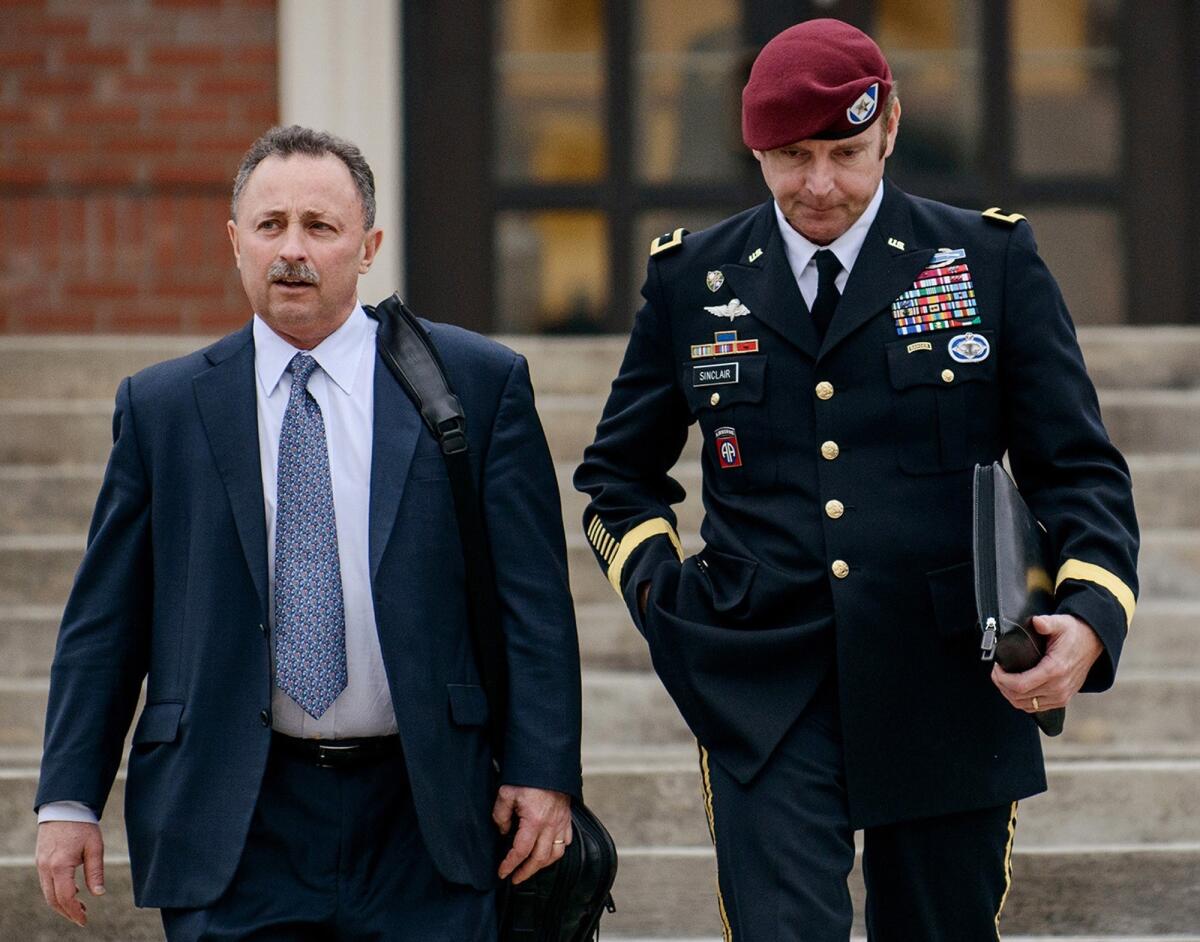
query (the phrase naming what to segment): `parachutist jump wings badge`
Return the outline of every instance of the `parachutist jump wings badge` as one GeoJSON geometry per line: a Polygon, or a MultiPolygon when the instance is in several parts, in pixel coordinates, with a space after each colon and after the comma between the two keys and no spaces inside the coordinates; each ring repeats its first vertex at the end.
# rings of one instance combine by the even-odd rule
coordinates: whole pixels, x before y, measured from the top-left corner
{"type": "Polygon", "coordinates": [[[727,318],[732,322],[736,318],[749,314],[751,310],[735,298],[725,304],[713,306],[705,306],[705,310],[718,317],[727,318]]]}

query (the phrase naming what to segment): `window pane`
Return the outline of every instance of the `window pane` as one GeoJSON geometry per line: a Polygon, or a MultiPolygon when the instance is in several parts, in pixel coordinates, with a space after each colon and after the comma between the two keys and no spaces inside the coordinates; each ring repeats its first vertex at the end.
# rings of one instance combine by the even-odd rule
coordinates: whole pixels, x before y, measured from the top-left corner
{"type": "Polygon", "coordinates": [[[1118,211],[1099,208],[1031,207],[1021,209],[1032,225],[1041,255],[1058,281],[1074,322],[1085,325],[1120,323],[1124,321],[1125,285],[1120,219],[1118,211]]]}
{"type": "Polygon", "coordinates": [[[894,154],[889,163],[889,173],[900,176],[925,176],[944,173],[965,178],[977,173],[982,101],[980,69],[980,0],[951,0],[937,5],[917,0],[879,0],[875,36],[892,69],[903,108],[900,131],[894,154]]]}
{"type": "Polygon", "coordinates": [[[1121,128],[1117,70],[1119,61],[1116,38],[1119,0],[1015,0],[1013,8],[1014,96],[1017,139],[1016,165],[1019,173],[1028,176],[1067,175],[1113,176],[1118,168],[1121,128]]]}
{"type": "Polygon", "coordinates": [[[588,181],[602,178],[606,172],[605,133],[603,123],[604,73],[601,0],[506,0],[498,5],[496,71],[496,173],[503,182],[555,182],[588,181]]]}
{"type": "Polygon", "coordinates": [[[501,212],[496,218],[496,295],[499,307],[496,329],[501,332],[530,332],[569,333],[598,331],[609,301],[608,237],[605,217],[601,212],[545,211],[541,212],[501,212]]]}
{"type": "Polygon", "coordinates": [[[657,183],[719,181],[734,178],[742,165],[743,148],[740,129],[740,94],[748,73],[749,60],[742,43],[740,5],[723,0],[644,0],[636,5],[634,85],[636,119],[634,163],[642,180],[657,183]]]}

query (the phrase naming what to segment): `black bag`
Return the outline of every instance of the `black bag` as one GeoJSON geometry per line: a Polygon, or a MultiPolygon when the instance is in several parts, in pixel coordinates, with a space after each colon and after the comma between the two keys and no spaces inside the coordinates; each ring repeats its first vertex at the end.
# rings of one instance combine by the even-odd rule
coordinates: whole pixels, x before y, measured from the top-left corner
{"type": "MultiPolygon", "coordinates": [[[[1035,666],[1044,654],[1045,640],[1032,626],[1032,616],[1055,611],[1054,587],[1049,574],[1046,534],[1029,509],[1011,478],[998,461],[989,466],[976,465],[974,475],[974,570],[977,610],[982,631],[982,660],[996,660],[1006,672],[1023,672],[1035,666]]],[[[1061,734],[1065,718],[1065,707],[1035,712],[1036,723],[1049,737],[1061,734]]]]}
{"type": "MultiPolygon", "coordinates": [[[[507,668],[502,634],[495,617],[497,603],[490,554],[470,466],[465,417],[461,404],[451,389],[435,347],[411,311],[395,293],[376,308],[365,308],[380,323],[376,341],[384,362],[418,408],[423,420],[440,444],[448,472],[464,555],[469,619],[476,662],[489,705],[489,738],[496,761],[501,757],[504,740],[503,718],[507,715],[507,668]]],[[[561,859],[515,887],[506,879],[498,892],[501,942],[585,942],[598,937],[598,924],[604,911],[615,912],[611,894],[617,866],[616,848],[610,834],[581,800],[571,802],[573,838],[561,859]]]]}

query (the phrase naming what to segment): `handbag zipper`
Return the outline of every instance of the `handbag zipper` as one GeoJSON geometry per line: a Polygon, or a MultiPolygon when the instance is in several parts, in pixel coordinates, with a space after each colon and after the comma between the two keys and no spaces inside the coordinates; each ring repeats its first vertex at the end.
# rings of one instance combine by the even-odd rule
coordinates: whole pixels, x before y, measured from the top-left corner
{"type": "Polygon", "coordinates": [[[992,465],[979,476],[980,492],[976,507],[980,518],[976,521],[978,533],[987,540],[976,539],[976,552],[981,554],[983,558],[977,561],[977,569],[980,574],[979,592],[983,603],[983,611],[997,614],[988,614],[984,621],[981,645],[981,661],[994,661],[998,629],[997,618],[999,610],[998,590],[996,584],[995,531],[995,478],[998,466],[992,465]]]}

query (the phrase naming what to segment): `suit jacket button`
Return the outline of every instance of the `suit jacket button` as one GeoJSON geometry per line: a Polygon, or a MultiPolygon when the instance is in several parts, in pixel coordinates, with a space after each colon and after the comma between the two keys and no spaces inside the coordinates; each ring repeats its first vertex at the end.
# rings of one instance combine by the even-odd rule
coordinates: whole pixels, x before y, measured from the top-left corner
{"type": "Polygon", "coordinates": [[[941,374],[942,380],[946,383],[951,383],[955,380],[955,375],[953,371],[949,369],[944,369],[941,374]]]}
{"type": "Polygon", "coordinates": [[[821,446],[820,451],[823,458],[831,461],[837,458],[840,453],[840,448],[836,442],[831,440],[824,442],[821,446]]]}
{"type": "Polygon", "coordinates": [[[822,400],[828,400],[832,398],[834,394],[834,387],[830,382],[822,381],[817,384],[815,388],[815,392],[818,398],[822,400]]]}
{"type": "Polygon", "coordinates": [[[828,517],[832,519],[837,519],[844,515],[844,505],[839,500],[830,500],[825,505],[825,511],[828,517]]]}
{"type": "Polygon", "coordinates": [[[710,405],[715,406],[719,404],[721,398],[719,392],[713,392],[710,397],[710,405]]]}
{"type": "Polygon", "coordinates": [[[259,717],[261,724],[265,727],[269,727],[271,723],[271,715],[269,710],[265,709],[260,712],[259,717]]]}
{"type": "Polygon", "coordinates": [[[849,565],[843,560],[838,559],[833,561],[831,566],[831,570],[834,576],[839,579],[845,579],[848,575],[850,571],[849,565]]]}

